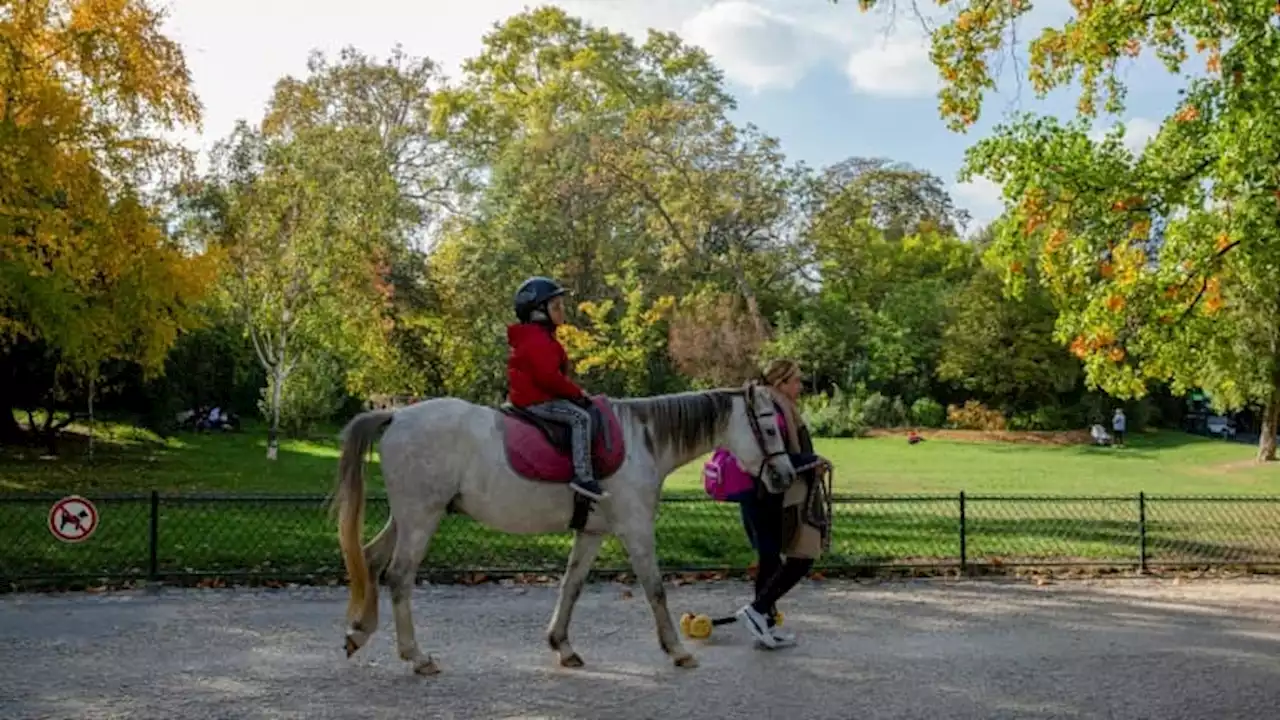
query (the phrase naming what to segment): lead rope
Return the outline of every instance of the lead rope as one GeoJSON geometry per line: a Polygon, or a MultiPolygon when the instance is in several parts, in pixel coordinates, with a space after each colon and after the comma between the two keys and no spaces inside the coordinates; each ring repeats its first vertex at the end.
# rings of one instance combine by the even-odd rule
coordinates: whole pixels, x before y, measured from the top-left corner
{"type": "Polygon", "coordinates": [[[824,501],[826,517],[826,525],[822,543],[823,553],[829,553],[834,532],[834,468],[829,464],[824,465],[822,482],[824,487],[824,501]]]}

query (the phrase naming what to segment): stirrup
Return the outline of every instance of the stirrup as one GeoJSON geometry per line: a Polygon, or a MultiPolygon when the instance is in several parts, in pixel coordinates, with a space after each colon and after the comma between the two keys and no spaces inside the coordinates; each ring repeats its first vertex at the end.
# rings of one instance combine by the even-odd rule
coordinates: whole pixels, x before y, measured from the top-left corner
{"type": "Polygon", "coordinates": [[[600,487],[598,481],[595,484],[598,489],[594,490],[578,482],[570,482],[570,489],[583,496],[593,500],[602,500],[610,495],[600,487]]]}

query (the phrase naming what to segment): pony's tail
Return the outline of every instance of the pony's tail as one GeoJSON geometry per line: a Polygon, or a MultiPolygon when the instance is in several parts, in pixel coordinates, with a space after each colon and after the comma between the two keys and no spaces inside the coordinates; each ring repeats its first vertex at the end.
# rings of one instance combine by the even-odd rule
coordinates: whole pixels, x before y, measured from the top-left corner
{"type": "Polygon", "coordinates": [[[336,489],[332,507],[337,511],[339,544],[349,579],[348,621],[353,622],[359,617],[367,594],[370,590],[368,572],[361,541],[364,523],[365,495],[364,460],[382,429],[392,421],[395,411],[382,410],[364,412],[354,417],[342,430],[340,437],[342,447],[336,489]]]}

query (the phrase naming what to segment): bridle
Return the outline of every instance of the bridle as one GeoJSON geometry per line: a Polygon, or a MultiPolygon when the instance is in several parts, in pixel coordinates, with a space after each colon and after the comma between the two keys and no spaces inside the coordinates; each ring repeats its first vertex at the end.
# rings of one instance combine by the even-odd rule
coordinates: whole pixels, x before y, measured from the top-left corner
{"type": "MultiPolygon", "coordinates": [[[[755,390],[758,384],[750,381],[744,388],[743,393],[747,409],[748,422],[754,438],[763,457],[760,467],[753,477],[762,478],[765,472],[773,472],[770,463],[774,458],[789,455],[783,442],[781,451],[768,452],[765,435],[766,431],[761,425],[761,419],[774,417],[776,413],[771,402],[768,410],[757,412],[755,390]]],[[[777,433],[776,420],[774,428],[768,432],[777,433]]]]}

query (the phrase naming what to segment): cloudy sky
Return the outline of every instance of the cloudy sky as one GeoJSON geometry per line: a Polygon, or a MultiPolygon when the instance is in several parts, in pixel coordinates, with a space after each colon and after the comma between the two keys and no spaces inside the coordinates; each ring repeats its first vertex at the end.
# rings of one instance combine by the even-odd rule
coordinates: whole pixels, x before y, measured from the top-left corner
{"type": "MultiPolygon", "coordinates": [[[[285,74],[303,75],[308,52],[316,48],[332,54],[349,44],[382,58],[398,42],[412,55],[432,57],[456,77],[461,60],[478,53],[483,35],[504,18],[538,4],[556,4],[590,22],[642,37],[648,27],[672,31],[708,50],[725,73],[740,104],[737,120],[754,123],[781,140],[788,155],[817,167],[853,156],[886,156],[934,172],[950,184],[957,202],[983,221],[994,217],[1000,210],[998,189],[988,182],[954,184],[965,148],[984,135],[1010,110],[1033,110],[1068,117],[1073,111],[1076,94],[1062,91],[1040,101],[1016,81],[1011,61],[996,93],[988,98],[981,123],[964,135],[948,131],[937,115],[937,79],[919,21],[913,15],[861,14],[852,0],[833,5],[827,0],[560,0],[546,3],[524,0],[169,0],[169,33],[183,44],[205,112],[203,132],[190,141],[206,148],[228,132],[239,117],[258,121],[274,81],[285,74]]],[[[1123,70],[1130,82],[1129,106],[1124,117],[1099,118],[1098,133],[1119,120],[1127,123],[1126,141],[1139,146],[1171,110],[1180,84],[1146,56],[1123,70]]],[[[1059,25],[1069,12],[1066,0],[1044,0],[1022,26],[1019,37],[1028,38],[1044,24],[1059,25]]]]}

